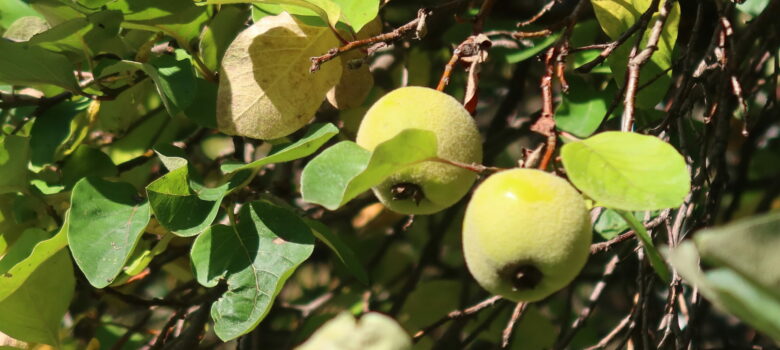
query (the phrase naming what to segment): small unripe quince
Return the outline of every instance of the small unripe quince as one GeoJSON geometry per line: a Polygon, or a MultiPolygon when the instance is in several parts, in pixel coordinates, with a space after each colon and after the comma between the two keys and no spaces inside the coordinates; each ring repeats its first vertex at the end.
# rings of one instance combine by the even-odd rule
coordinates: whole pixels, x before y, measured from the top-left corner
{"type": "Polygon", "coordinates": [[[543,171],[531,169],[513,169],[494,174],[485,180],[476,190],[468,205],[463,222],[463,245],[465,260],[469,270],[479,284],[487,290],[510,300],[527,302],[540,300],[569,284],[581,270],[587,259],[592,238],[592,230],[590,217],[582,196],[564,179],[543,171]]]}
{"type": "MultiPolygon", "coordinates": [[[[481,139],[474,120],[459,102],[445,93],[424,87],[403,87],[395,90],[382,97],[369,109],[362,121],[356,137],[357,144],[372,151],[377,145],[393,137],[405,129],[420,129],[432,131],[437,136],[437,153],[439,158],[466,164],[480,163],[482,159],[482,150],[481,139]]],[[[426,161],[408,167],[391,175],[372,189],[381,202],[391,210],[404,214],[432,214],[454,204],[466,194],[475,180],[476,175],[468,170],[436,161],[426,161]]]]}

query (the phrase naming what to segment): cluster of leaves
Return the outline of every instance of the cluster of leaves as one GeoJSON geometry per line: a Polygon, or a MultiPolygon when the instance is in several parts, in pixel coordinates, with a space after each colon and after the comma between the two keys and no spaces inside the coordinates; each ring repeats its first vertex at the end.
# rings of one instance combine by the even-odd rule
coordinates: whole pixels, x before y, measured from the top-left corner
{"type": "MultiPolygon", "coordinates": [[[[341,310],[364,315],[357,321],[343,313],[321,328],[302,348],[318,348],[335,339],[361,345],[379,337],[398,348],[409,347],[412,333],[486,296],[467,274],[460,251],[459,230],[464,202],[438,215],[418,217],[409,228],[405,218],[382,209],[365,191],[407,165],[436,157],[436,136],[426,130],[405,130],[370,152],[350,141],[366,108],[385,92],[404,84],[430,86],[450,58],[450,46],[465,40],[473,29],[471,23],[452,22],[447,15],[476,16],[494,41],[489,61],[482,63],[476,119],[485,134],[486,165],[509,168],[529,152],[518,150],[517,139],[530,148],[545,141],[530,132],[528,115],[542,109],[537,102],[520,103],[524,82],[535,85],[545,77],[528,71],[539,54],[559,47],[583,47],[568,55],[568,92],[560,94],[553,120],[562,145],[553,168],[566,177],[601,210],[593,230],[610,248],[622,242],[615,239],[631,229],[644,249],[614,252],[637,267],[641,278],[623,272],[631,293],[617,289],[599,322],[573,340],[576,347],[594,343],[621,318],[620,305],[635,303],[629,315],[635,321],[655,296],[645,291],[654,279],[666,285],[675,324],[678,316],[675,292],[693,299],[693,289],[682,289],[678,272],[716,305],[780,340],[780,287],[771,250],[778,245],[778,215],[695,235],[695,240],[680,241],[700,225],[710,226],[718,215],[720,199],[705,194],[719,189],[708,177],[708,156],[698,148],[696,137],[711,128],[703,118],[672,119],[659,110],[688,97],[671,100],[675,79],[693,71],[677,40],[686,10],[674,1],[579,0],[593,8],[593,15],[557,14],[561,23],[575,17],[570,28],[532,23],[531,29],[557,28],[544,36],[521,40],[510,34],[519,19],[530,17],[540,4],[503,4],[490,15],[461,1],[436,4],[423,41],[395,36],[396,44],[369,57],[360,49],[342,54],[310,73],[311,59],[347,42],[380,34],[380,1],[346,0],[28,0],[4,0],[0,5],[0,123],[0,332],[28,345],[48,344],[58,348],[112,348],[208,346],[241,338],[244,346],[290,347],[299,344],[341,310]],[[644,28],[587,74],[574,73],[601,55],[604,47],[587,47],[599,41],[620,42],[643,22],[646,28],[656,22],[662,25],[650,58],[641,67],[633,117],[637,130],[660,131],[660,137],[616,130],[623,108],[612,101],[629,89],[632,60],[654,35],[644,28]],[[669,240],[645,228],[654,219],[669,222],[673,216],[686,229],[668,227],[669,240]],[[714,267],[701,273],[697,257],[714,267]],[[675,249],[657,249],[659,240],[675,249]],[[391,319],[367,310],[389,313],[391,319]],[[635,292],[642,298],[624,299],[635,292]]],[[[574,288],[527,310],[516,329],[518,349],[552,347],[573,314],[570,298],[586,301],[589,293],[583,282],[600,280],[593,272],[607,261],[595,256],[574,288]]],[[[476,315],[476,323],[459,320],[434,340],[442,347],[498,343],[502,326],[492,320],[511,317],[505,304],[476,315]]],[[[776,99],[757,87],[746,99],[765,129],[777,123],[764,116],[777,110],[776,99]]],[[[384,21],[394,28],[414,18],[420,4],[390,4],[383,11],[384,21]]],[[[452,74],[448,90],[462,98],[474,75],[452,74]]],[[[762,19],[766,11],[753,0],[737,13],[762,19]]],[[[776,157],[777,136],[765,138],[761,157],[776,157]]],[[[705,109],[711,101],[690,100],[688,109],[705,109]]],[[[416,343],[421,348],[433,347],[433,338],[416,343]]],[[[758,136],[749,136],[750,145],[758,145],[758,136]]],[[[776,175],[771,168],[753,171],[776,175]]],[[[629,336],[646,337],[645,329],[629,336]]],[[[688,49],[698,44],[688,37],[688,49]]]]}

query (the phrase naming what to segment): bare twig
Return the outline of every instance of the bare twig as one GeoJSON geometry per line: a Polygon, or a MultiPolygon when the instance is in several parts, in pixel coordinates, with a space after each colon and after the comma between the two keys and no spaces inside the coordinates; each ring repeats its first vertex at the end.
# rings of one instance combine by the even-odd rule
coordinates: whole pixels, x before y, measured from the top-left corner
{"type": "Polygon", "coordinates": [[[462,310],[456,310],[449,313],[435,322],[425,327],[414,334],[413,339],[416,341],[442,325],[450,321],[472,315],[484,309],[492,306],[502,299],[500,296],[493,296],[485,300],[472,306],[462,310]]]}
{"type": "Polygon", "coordinates": [[[608,45],[595,59],[577,68],[576,71],[582,73],[587,73],[600,64],[620,46],[625,43],[628,39],[641,29],[643,30],[647,25],[653,14],[657,12],[658,6],[660,0],[653,0],[648,9],[640,16],[639,20],[630,27],[615,40],[608,45]]]}
{"type": "Polygon", "coordinates": [[[571,341],[592,313],[609,280],[612,276],[620,260],[619,255],[614,255],[606,265],[601,278],[594,288],[588,300],[588,305],[584,308],[583,308],[578,317],[573,323],[569,331],[555,344],[554,349],[564,349],[571,341]]]}
{"type": "MultiPolygon", "coordinates": [[[[626,93],[624,99],[624,109],[621,121],[621,131],[627,132],[632,131],[635,111],[635,102],[638,89],[640,72],[641,68],[649,61],[653,54],[658,48],[658,43],[661,37],[662,31],[674,3],[674,0],[666,0],[658,12],[658,17],[654,23],[646,44],[643,50],[638,51],[636,45],[633,49],[629,58],[627,73],[626,93]]],[[[654,0],[650,5],[653,10],[657,9],[659,0],[654,0]]],[[[637,47],[641,41],[637,40],[637,47]]]]}
{"type": "Polygon", "coordinates": [[[521,318],[526,307],[529,303],[521,302],[516,305],[513,311],[512,315],[504,330],[502,332],[502,348],[508,348],[511,341],[514,330],[515,325],[521,318]]]}
{"type": "Polygon", "coordinates": [[[312,63],[310,69],[311,73],[317,71],[321,65],[348,51],[382,42],[383,43],[389,43],[397,40],[412,32],[418,32],[422,31],[427,17],[433,13],[428,9],[419,9],[417,18],[390,32],[381,34],[365,39],[358,40],[350,42],[340,47],[329,50],[326,54],[316,57],[311,57],[312,63]]]}
{"type": "Polygon", "coordinates": [[[549,0],[536,14],[529,19],[521,22],[517,23],[517,27],[523,27],[531,24],[535,22],[548,12],[557,4],[561,2],[560,0],[549,0]]]}

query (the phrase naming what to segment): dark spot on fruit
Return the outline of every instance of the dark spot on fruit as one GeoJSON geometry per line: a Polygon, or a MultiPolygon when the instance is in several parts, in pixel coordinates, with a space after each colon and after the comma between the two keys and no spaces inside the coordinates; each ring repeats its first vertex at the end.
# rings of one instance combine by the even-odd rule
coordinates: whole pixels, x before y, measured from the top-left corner
{"type": "Polygon", "coordinates": [[[393,185],[390,189],[391,195],[394,200],[405,200],[410,199],[418,205],[421,200],[425,198],[424,194],[421,187],[415,184],[411,183],[400,183],[393,185]]]}
{"type": "Polygon", "coordinates": [[[505,267],[500,271],[500,275],[505,279],[510,281],[515,290],[526,290],[533,289],[541,282],[543,275],[541,271],[532,264],[523,262],[523,263],[509,265],[505,267]]]}

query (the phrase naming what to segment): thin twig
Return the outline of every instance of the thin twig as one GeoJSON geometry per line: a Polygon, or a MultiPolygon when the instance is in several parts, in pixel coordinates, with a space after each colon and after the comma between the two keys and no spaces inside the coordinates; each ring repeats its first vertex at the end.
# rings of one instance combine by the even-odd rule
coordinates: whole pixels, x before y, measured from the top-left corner
{"type": "Polygon", "coordinates": [[[631,36],[641,29],[644,29],[654,13],[657,12],[658,4],[660,0],[653,0],[653,1],[647,10],[642,14],[637,22],[636,22],[624,32],[615,40],[609,43],[607,47],[595,58],[591,61],[575,69],[578,73],[587,73],[600,64],[604,62],[614,51],[616,49],[626,42],[631,36]]]}
{"type": "Polygon", "coordinates": [[[420,9],[417,18],[387,33],[380,34],[376,36],[364,39],[349,42],[340,47],[331,49],[327,53],[320,56],[311,58],[312,64],[310,68],[311,73],[317,71],[321,65],[348,51],[382,42],[389,43],[397,40],[409,33],[413,31],[417,31],[421,30],[420,26],[424,24],[427,17],[433,13],[428,9],[420,9]]]}
{"type": "MultiPolygon", "coordinates": [[[[655,51],[658,50],[658,44],[665,24],[675,0],[665,0],[664,4],[658,12],[658,17],[654,24],[644,48],[639,52],[636,46],[632,51],[628,61],[627,74],[626,93],[624,99],[624,109],[621,121],[621,131],[628,132],[632,130],[633,126],[635,110],[635,102],[638,89],[640,72],[641,68],[649,61],[655,51]]],[[[656,10],[660,0],[654,0],[651,4],[650,9],[656,10]]],[[[637,46],[641,42],[638,39],[637,46]]]]}
{"type": "Polygon", "coordinates": [[[521,318],[528,303],[523,302],[519,302],[514,309],[511,318],[502,332],[502,348],[508,348],[511,341],[514,330],[515,325],[521,318]]]}
{"type": "Polygon", "coordinates": [[[550,0],[533,16],[530,19],[517,23],[517,27],[523,27],[531,24],[535,22],[548,12],[553,8],[555,4],[562,2],[559,0],[550,0]]]}
{"type": "Polygon", "coordinates": [[[602,274],[601,278],[594,288],[588,300],[588,305],[584,308],[583,308],[578,317],[573,323],[569,331],[555,344],[554,349],[564,349],[572,341],[574,337],[585,322],[591,315],[607,284],[613,275],[616,268],[620,260],[619,255],[614,255],[606,265],[602,274]]]}
{"type": "Polygon", "coordinates": [[[474,314],[488,307],[492,306],[502,299],[500,296],[493,296],[485,300],[472,306],[462,310],[456,310],[449,313],[445,316],[415,333],[412,340],[416,341],[442,325],[450,321],[474,314]]]}

